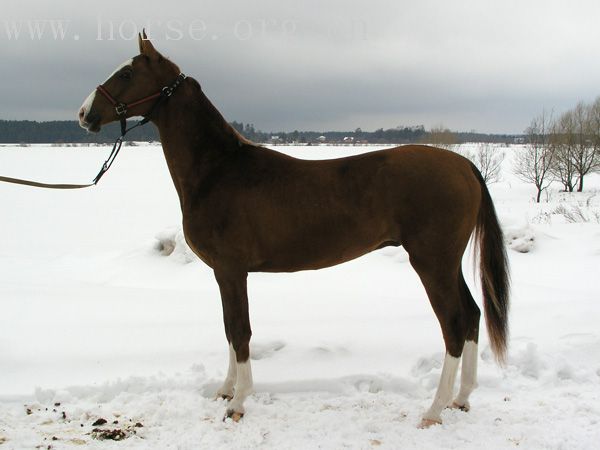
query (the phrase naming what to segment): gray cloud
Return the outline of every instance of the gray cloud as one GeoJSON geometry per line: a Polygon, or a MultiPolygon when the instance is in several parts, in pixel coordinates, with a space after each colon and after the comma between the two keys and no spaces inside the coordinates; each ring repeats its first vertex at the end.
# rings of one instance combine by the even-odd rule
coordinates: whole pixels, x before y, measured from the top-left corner
{"type": "Polygon", "coordinates": [[[600,5],[595,1],[492,1],[420,2],[378,1],[355,3],[336,1],[276,2],[161,1],[127,2],[106,0],[93,6],[79,1],[57,0],[51,3],[7,1],[0,19],[0,57],[3,62],[0,96],[0,118],[71,119],[84,97],[121,62],[136,53],[135,31],[145,25],[158,48],[200,82],[207,94],[228,119],[254,123],[256,127],[264,130],[384,128],[400,125],[422,124],[429,126],[441,123],[453,129],[493,132],[522,132],[532,117],[544,108],[559,112],[582,100],[591,101],[598,95],[600,30],[594,22],[600,15],[600,5]],[[66,29],[64,37],[53,37],[51,23],[46,23],[43,38],[31,38],[29,25],[44,19],[61,19],[66,29]],[[20,28],[21,35],[15,39],[14,30],[20,28]]]}

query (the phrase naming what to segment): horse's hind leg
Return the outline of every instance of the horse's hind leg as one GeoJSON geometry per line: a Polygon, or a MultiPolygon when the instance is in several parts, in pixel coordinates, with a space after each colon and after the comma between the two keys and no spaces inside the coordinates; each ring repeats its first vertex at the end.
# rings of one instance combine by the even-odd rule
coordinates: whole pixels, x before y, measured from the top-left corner
{"type": "Polygon", "coordinates": [[[419,427],[426,428],[435,424],[441,424],[441,412],[451,403],[456,376],[468,329],[464,318],[459,280],[460,274],[460,258],[453,258],[452,264],[442,258],[420,258],[411,254],[410,262],[420,277],[428,295],[431,304],[441,326],[446,352],[439,384],[433,403],[423,417],[419,427]]]}
{"type": "Polygon", "coordinates": [[[461,383],[459,392],[452,404],[452,408],[458,408],[464,411],[468,411],[470,407],[468,400],[470,395],[477,385],[478,340],[480,315],[480,311],[471,294],[461,273],[460,276],[462,305],[467,327],[467,333],[462,355],[461,383]]]}

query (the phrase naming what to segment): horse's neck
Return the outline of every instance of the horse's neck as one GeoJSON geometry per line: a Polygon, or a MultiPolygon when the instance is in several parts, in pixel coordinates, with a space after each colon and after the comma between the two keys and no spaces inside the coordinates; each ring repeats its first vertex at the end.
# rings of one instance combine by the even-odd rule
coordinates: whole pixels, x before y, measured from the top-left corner
{"type": "Polygon", "coordinates": [[[185,200],[191,196],[191,192],[223,162],[229,154],[239,149],[246,141],[229,125],[214,106],[196,86],[187,84],[179,95],[175,95],[159,110],[159,117],[155,122],[158,127],[165,157],[183,208],[185,200]]]}

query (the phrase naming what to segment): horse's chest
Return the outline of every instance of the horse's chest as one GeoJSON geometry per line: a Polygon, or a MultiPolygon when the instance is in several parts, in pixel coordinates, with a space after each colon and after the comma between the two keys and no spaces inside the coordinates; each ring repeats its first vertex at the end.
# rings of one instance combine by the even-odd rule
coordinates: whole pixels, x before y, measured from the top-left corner
{"type": "Polygon", "coordinates": [[[213,268],[214,264],[216,250],[211,238],[211,230],[204,226],[200,226],[197,222],[187,220],[184,216],[183,229],[185,238],[188,245],[193,252],[205,263],[213,268]]]}

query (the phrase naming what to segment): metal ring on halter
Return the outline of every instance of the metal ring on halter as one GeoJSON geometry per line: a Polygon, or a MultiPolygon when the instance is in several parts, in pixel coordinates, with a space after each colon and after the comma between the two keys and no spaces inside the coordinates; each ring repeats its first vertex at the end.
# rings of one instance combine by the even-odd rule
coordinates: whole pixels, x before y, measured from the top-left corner
{"type": "Polygon", "coordinates": [[[120,103],[116,105],[115,108],[116,113],[118,116],[125,115],[127,111],[127,105],[123,103],[120,103]]]}
{"type": "Polygon", "coordinates": [[[121,135],[116,139],[111,152],[108,158],[104,163],[100,171],[94,179],[91,184],[82,185],[70,184],[54,184],[42,183],[34,181],[0,176],[0,182],[4,182],[31,186],[36,187],[56,189],[75,189],[91,187],[97,184],[102,176],[107,172],[112,165],[122,145],[125,135],[134,128],[144,125],[150,120],[149,115],[158,108],[161,102],[172,95],[177,88],[186,77],[183,73],[180,73],[176,80],[170,86],[166,86],[159,92],[139,100],[128,105],[118,101],[101,85],[97,87],[97,91],[101,93],[114,106],[121,123],[121,135]],[[132,106],[131,107],[156,99],[150,110],[145,117],[132,127],[127,128],[126,117],[128,106],[132,106]]]}

